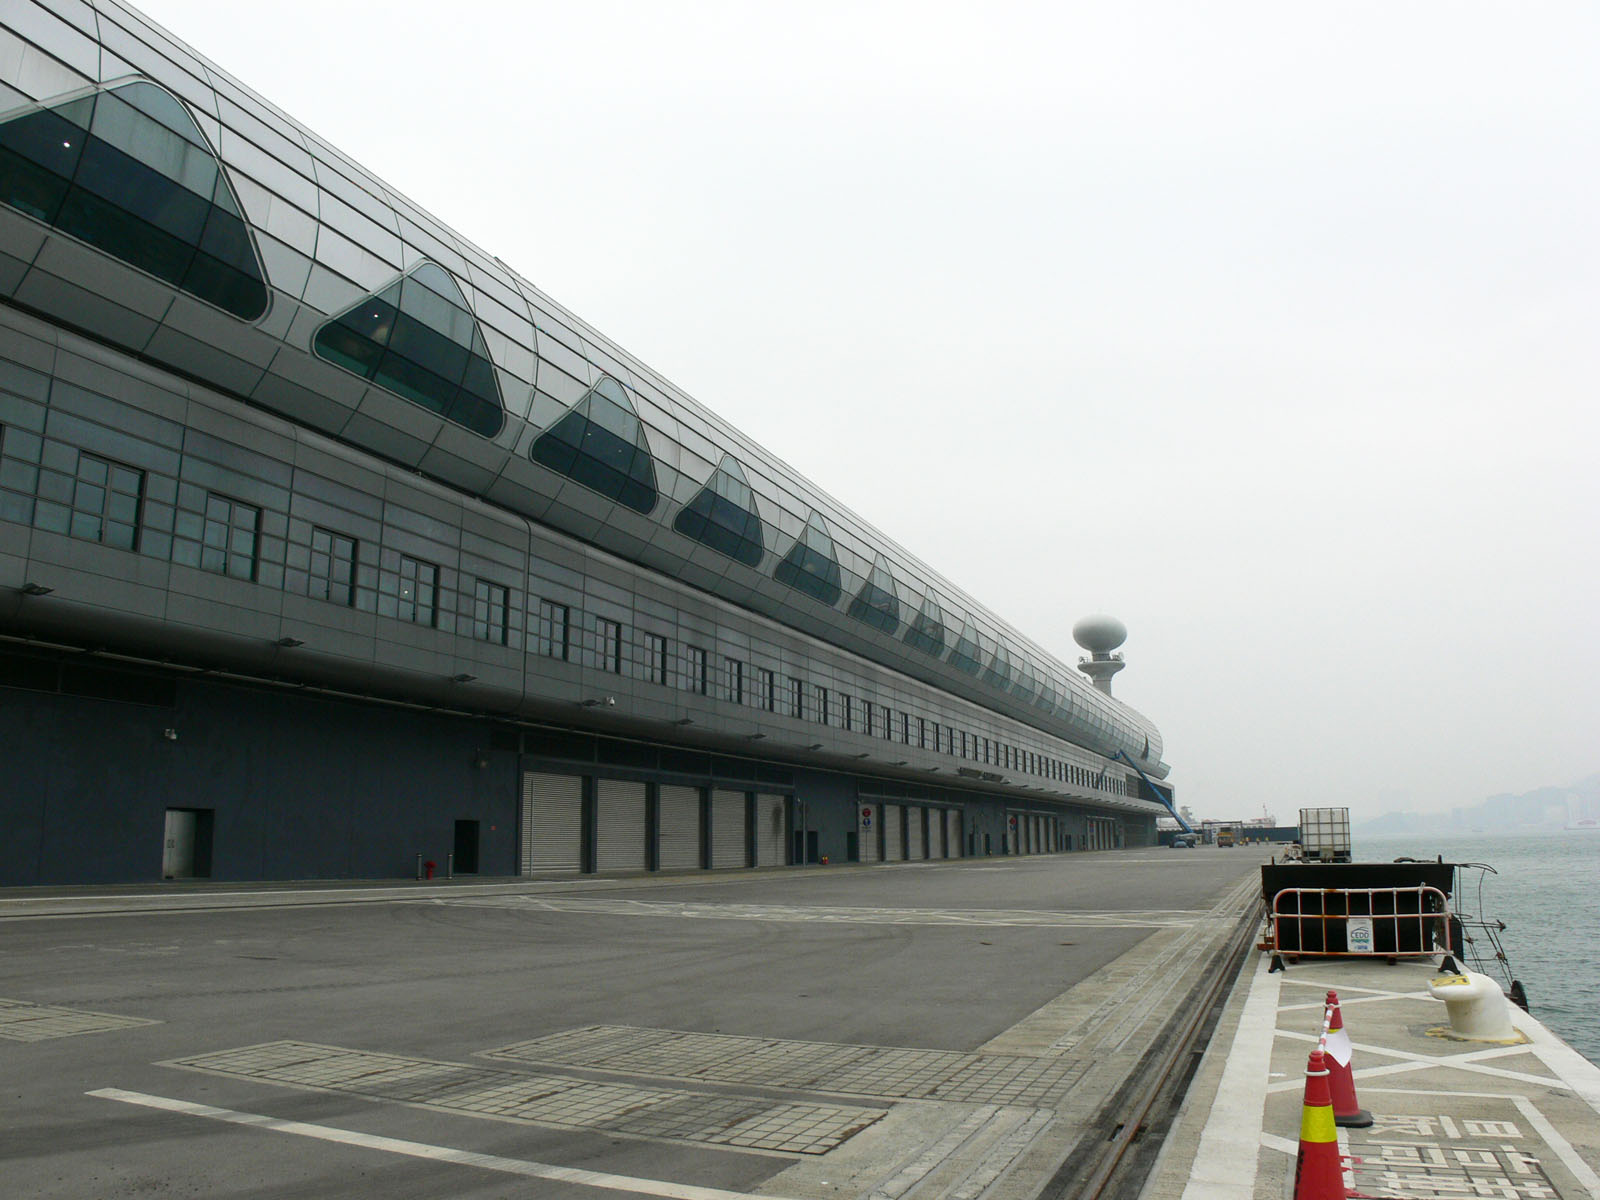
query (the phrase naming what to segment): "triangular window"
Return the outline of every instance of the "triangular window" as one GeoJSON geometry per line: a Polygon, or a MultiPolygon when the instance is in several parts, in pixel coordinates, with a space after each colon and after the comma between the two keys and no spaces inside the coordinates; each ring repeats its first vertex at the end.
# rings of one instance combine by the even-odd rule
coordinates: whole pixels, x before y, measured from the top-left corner
{"type": "Polygon", "coordinates": [[[971,676],[977,676],[981,670],[978,636],[972,619],[968,616],[964,620],[961,635],[947,662],[971,676]]]}
{"type": "Polygon", "coordinates": [[[935,657],[940,656],[944,651],[946,635],[945,618],[936,594],[929,587],[919,612],[908,628],[903,638],[906,643],[935,657]]]}
{"type": "Polygon", "coordinates": [[[874,626],[891,636],[896,631],[900,622],[899,605],[893,578],[882,555],[877,555],[867,579],[852,601],[848,611],[851,617],[874,626]]]}
{"type": "Polygon", "coordinates": [[[174,96],[152,83],[136,81],[47,108],[31,110],[0,125],[0,202],[42,221],[243,320],[252,321],[265,314],[269,298],[262,270],[239,208],[218,161],[189,112],[174,96]]]}
{"type": "Polygon", "coordinates": [[[995,654],[990,665],[984,676],[984,681],[1004,691],[1011,685],[1012,675],[1009,657],[1003,643],[997,641],[995,654]]]}
{"type": "Polygon", "coordinates": [[[764,554],[763,524],[756,510],[754,494],[738,462],[730,455],[725,455],[711,478],[678,514],[673,525],[676,531],[748,566],[758,566],[764,554]]]}
{"type": "Polygon", "coordinates": [[[535,440],[530,449],[530,458],[640,513],[649,514],[659,499],[653,462],[643,425],[619,382],[605,376],[597,384],[535,440]]]}
{"type": "Polygon", "coordinates": [[[774,570],[774,578],[779,582],[805,592],[822,603],[831,607],[837,603],[841,594],[840,571],[833,542],[825,524],[819,514],[813,511],[798,539],[774,570]]]}
{"type": "Polygon", "coordinates": [[[313,342],[316,355],[473,432],[492,438],[500,431],[504,418],[499,387],[481,330],[454,278],[436,263],[427,262],[319,327],[313,342]]]}

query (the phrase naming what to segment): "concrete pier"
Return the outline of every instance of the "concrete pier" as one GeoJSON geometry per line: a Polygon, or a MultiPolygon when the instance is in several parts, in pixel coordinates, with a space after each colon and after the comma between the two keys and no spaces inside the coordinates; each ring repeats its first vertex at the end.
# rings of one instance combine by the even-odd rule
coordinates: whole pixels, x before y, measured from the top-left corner
{"type": "Polygon", "coordinates": [[[1044,1193],[1139,1062],[1156,1048],[1178,1004],[1254,902],[1261,852],[1156,848],[1059,856],[719,874],[409,884],[66,889],[0,893],[0,1048],[8,1116],[4,1154],[8,1194],[33,1197],[128,1195],[437,1197],[651,1195],[711,1200],[719,1196],[1029,1198],[1044,1193]]]}

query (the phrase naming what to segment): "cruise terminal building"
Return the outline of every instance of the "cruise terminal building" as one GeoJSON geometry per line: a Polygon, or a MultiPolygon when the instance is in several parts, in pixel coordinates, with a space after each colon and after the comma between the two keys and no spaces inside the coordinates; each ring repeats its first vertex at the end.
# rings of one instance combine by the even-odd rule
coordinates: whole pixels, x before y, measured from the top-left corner
{"type": "Polygon", "coordinates": [[[1123,630],[1106,617],[1078,623],[1082,670],[1057,659],[612,342],[182,44],[115,0],[10,0],[0,22],[0,886],[207,877],[224,880],[411,876],[420,862],[485,874],[683,870],[1049,853],[1152,843],[1171,796],[1159,731],[1109,692],[1123,630]]]}

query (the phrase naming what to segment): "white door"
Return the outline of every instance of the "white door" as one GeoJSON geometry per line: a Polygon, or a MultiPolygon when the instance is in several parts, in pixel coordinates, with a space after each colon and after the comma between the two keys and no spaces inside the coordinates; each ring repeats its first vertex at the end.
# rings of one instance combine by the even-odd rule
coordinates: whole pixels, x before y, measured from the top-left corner
{"type": "Polygon", "coordinates": [[[785,865],[787,860],[786,797],[774,794],[758,794],[756,798],[756,866],[785,865]]]}
{"type": "Polygon", "coordinates": [[[184,879],[194,877],[194,861],[197,830],[197,814],[194,810],[168,809],[165,815],[165,823],[162,874],[165,879],[184,879]]]}
{"type": "Polygon", "coordinates": [[[863,802],[858,807],[858,848],[859,858],[862,863],[876,863],[880,861],[879,848],[879,836],[881,829],[882,809],[880,805],[863,802]]]}
{"type": "Polygon", "coordinates": [[[733,869],[747,867],[745,818],[746,814],[746,793],[718,790],[713,792],[711,818],[711,866],[715,869],[733,869]]]}
{"type": "Polygon", "coordinates": [[[599,779],[596,791],[596,864],[599,871],[641,871],[648,869],[646,827],[647,787],[643,782],[599,779]]]}
{"type": "Polygon", "coordinates": [[[660,790],[659,835],[658,862],[662,870],[696,869],[701,865],[700,792],[697,788],[663,785],[660,790]]]}
{"type": "Polygon", "coordinates": [[[523,778],[520,820],[520,874],[542,871],[578,872],[582,870],[582,777],[525,772],[523,778]]]}
{"type": "Polygon", "coordinates": [[[905,808],[898,805],[885,805],[883,809],[884,819],[884,860],[888,862],[900,861],[904,858],[902,833],[905,808]]]}

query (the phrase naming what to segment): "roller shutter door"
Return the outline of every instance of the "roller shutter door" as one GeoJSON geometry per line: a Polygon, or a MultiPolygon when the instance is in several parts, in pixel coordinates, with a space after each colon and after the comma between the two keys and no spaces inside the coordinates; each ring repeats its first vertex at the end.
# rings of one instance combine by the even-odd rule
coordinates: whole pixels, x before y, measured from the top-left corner
{"type": "Polygon", "coordinates": [[[930,857],[940,859],[950,858],[946,820],[946,809],[929,809],[928,814],[928,830],[930,845],[930,857]]]}
{"type": "Polygon", "coordinates": [[[907,858],[913,861],[921,861],[927,857],[925,842],[925,809],[918,807],[910,807],[906,810],[908,847],[907,858]]]}
{"type": "Polygon", "coordinates": [[[700,808],[700,794],[697,788],[663,785],[660,789],[659,807],[658,862],[662,870],[695,869],[701,865],[700,808]]]}
{"type": "Polygon", "coordinates": [[[952,809],[945,813],[947,837],[947,844],[950,858],[962,858],[964,853],[962,815],[960,811],[952,809]]]}
{"type": "Polygon", "coordinates": [[[786,798],[780,795],[768,794],[758,794],[756,798],[756,866],[786,865],[786,798]]]}
{"type": "Polygon", "coordinates": [[[646,829],[646,785],[641,782],[600,779],[597,783],[596,840],[596,863],[598,871],[642,871],[648,869],[646,829]]]}
{"type": "Polygon", "coordinates": [[[903,843],[904,809],[898,805],[884,805],[884,860],[888,862],[900,861],[904,858],[903,843]]]}
{"type": "Polygon", "coordinates": [[[582,777],[525,772],[523,776],[520,815],[519,869],[522,874],[547,871],[579,872],[582,868],[582,777]]]}
{"type": "Polygon", "coordinates": [[[858,807],[858,842],[859,858],[862,863],[876,863],[880,861],[879,840],[882,819],[881,806],[862,802],[858,807]]]}
{"type": "Polygon", "coordinates": [[[745,818],[746,814],[746,796],[741,792],[718,790],[713,792],[711,818],[712,832],[711,865],[714,870],[747,867],[745,818]]]}

